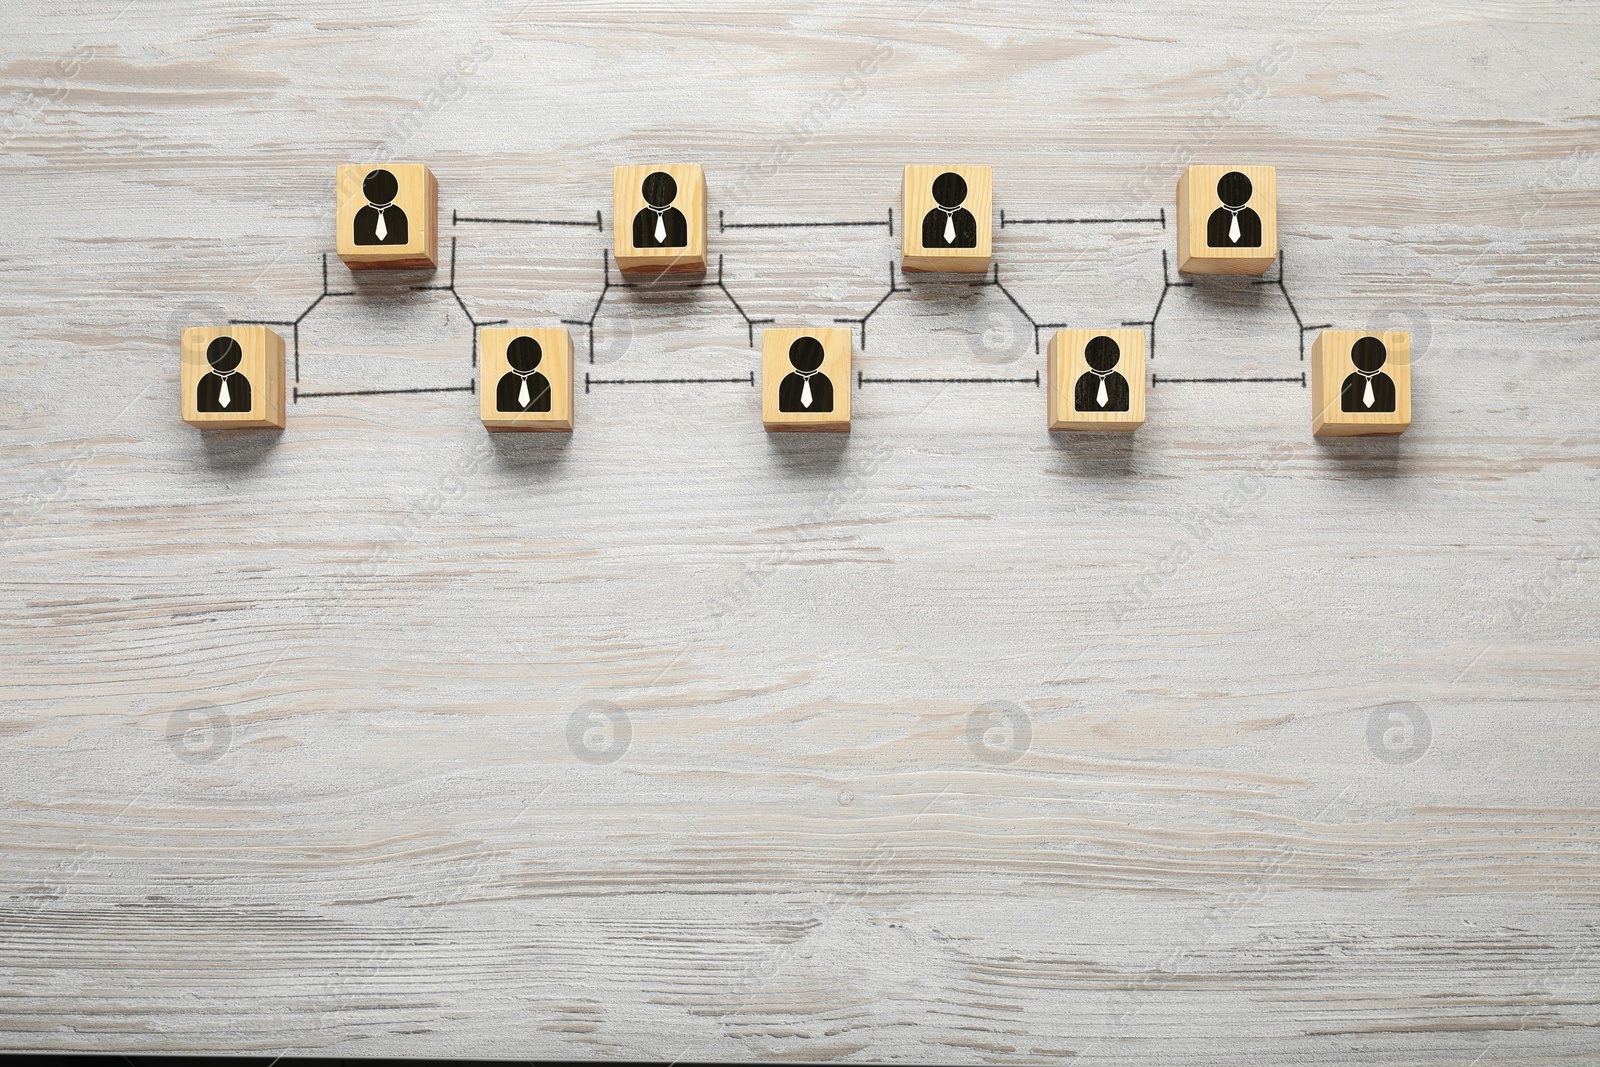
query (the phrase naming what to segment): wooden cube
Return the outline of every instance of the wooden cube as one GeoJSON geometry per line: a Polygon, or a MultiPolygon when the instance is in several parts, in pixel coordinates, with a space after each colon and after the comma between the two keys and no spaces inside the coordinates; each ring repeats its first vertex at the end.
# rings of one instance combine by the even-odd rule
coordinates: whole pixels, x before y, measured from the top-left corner
{"type": "Polygon", "coordinates": [[[480,336],[480,411],[482,423],[491,432],[522,431],[572,431],[574,424],[574,365],[571,335],[566,328],[525,329],[494,327],[482,329],[480,336]]]}
{"type": "Polygon", "coordinates": [[[1145,422],[1145,331],[1132,329],[1085,330],[1057,330],[1048,345],[1048,426],[1050,430],[1090,430],[1132,432],[1145,422]]]}
{"type": "Polygon", "coordinates": [[[339,165],[337,175],[337,254],[351,270],[370,269],[438,268],[437,184],[429,168],[423,164],[388,163],[379,165],[339,165]]]}
{"type": "Polygon", "coordinates": [[[1278,256],[1275,166],[1189,166],[1178,181],[1176,206],[1177,264],[1179,272],[1210,274],[1264,274],[1278,256]]]}
{"type": "Polygon", "coordinates": [[[707,269],[706,215],[706,188],[704,174],[700,164],[652,166],[616,166],[614,173],[614,259],[624,273],[700,273],[707,269]]]}
{"type": "Polygon", "coordinates": [[[218,327],[193,327],[182,330],[180,345],[180,383],[182,419],[200,429],[285,428],[285,340],[269,327],[257,325],[235,325],[218,327]]]}
{"type": "Polygon", "coordinates": [[[763,329],[762,334],[762,412],[767,431],[849,431],[853,340],[851,329],[829,327],[812,329],[763,329]]]}
{"type": "Polygon", "coordinates": [[[992,218],[992,169],[987,166],[934,166],[912,165],[904,169],[902,196],[903,216],[902,271],[987,272],[991,258],[992,218]]]}
{"type": "Polygon", "coordinates": [[[1402,331],[1367,332],[1346,330],[1329,330],[1321,332],[1312,346],[1313,435],[1317,436],[1344,436],[1398,434],[1410,427],[1411,415],[1410,335],[1402,331]]]}

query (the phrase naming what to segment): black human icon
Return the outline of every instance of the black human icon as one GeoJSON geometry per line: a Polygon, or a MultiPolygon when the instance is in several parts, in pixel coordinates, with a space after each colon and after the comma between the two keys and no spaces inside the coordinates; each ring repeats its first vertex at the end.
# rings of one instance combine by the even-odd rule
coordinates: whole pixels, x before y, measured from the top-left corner
{"type": "Polygon", "coordinates": [[[824,347],[819,340],[810,336],[801,336],[790,345],[788,358],[794,369],[780,381],[778,393],[778,411],[789,413],[832,412],[834,408],[834,388],[829,378],[818,371],[825,359],[824,347]]]}
{"type": "Polygon", "coordinates": [[[1396,411],[1396,388],[1394,380],[1381,370],[1387,359],[1387,349],[1379,338],[1365,335],[1355,342],[1351,350],[1351,361],[1357,370],[1344,379],[1340,392],[1341,411],[1351,413],[1392,413],[1396,411]]]}
{"type": "Polygon", "coordinates": [[[934,179],[931,190],[936,206],[925,215],[922,225],[922,244],[924,248],[977,248],[977,222],[971,211],[962,206],[968,191],[967,183],[960,175],[953,172],[944,172],[934,179]]]}
{"type": "Polygon", "coordinates": [[[496,409],[500,412],[550,412],[552,399],[551,386],[547,377],[536,370],[542,359],[542,349],[538,341],[531,337],[518,336],[509,343],[506,350],[506,360],[511,369],[499,379],[496,390],[496,409]]]}
{"type": "Polygon", "coordinates": [[[632,225],[633,247],[638,248],[666,248],[685,247],[688,243],[688,222],[682,211],[672,205],[678,192],[677,182],[670,175],[660,170],[647,175],[642,183],[641,192],[647,206],[636,213],[632,225]]]}
{"type": "Polygon", "coordinates": [[[243,353],[238,341],[228,336],[214,338],[208,345],[205,356],[211,370],[200,377],[196,392],[196,409],[202,413],[226,413],[249,412],[252,407],[252,390],[249,380],[237,370],[242,361],[243,353]]]}
{"type": "Polygon", "coordinates": [[[406,245],[409,240],[408,220],[405,211],[392,203],[399,192],[399,183],[390,171],[380,168],[368,172],[363,181],[363,195],[369,203],[357,211],[354,221],[354,243],[358,245],[406,245]]]}
{"type": "Polygon", "coordinates": [[[1127,379],[1114,369],[1120,358],[1120,347],[1112,337],[1100,335],[1090,339],[1085,348],[1085,361],[1090,370],[1079,376],[1074,388],[1074,409],[1079,411],[1098,412],[1126,412],[1130,410],[1130,388],[1127,379]]]}
{"type": "Polygon", "coordinates": [[[1262,246],[1262,223],[1259,214],[1252,208],[1246,206],[1253,193],[1253,187],[1248,177],[1241,172],[1231,171],[1219,178],[1216,194],[1224,206],[1215,209],[1209,217],[1207,227],[1207,243],[1209,247],[1224,248],[1256,248],[1262,246]]]}

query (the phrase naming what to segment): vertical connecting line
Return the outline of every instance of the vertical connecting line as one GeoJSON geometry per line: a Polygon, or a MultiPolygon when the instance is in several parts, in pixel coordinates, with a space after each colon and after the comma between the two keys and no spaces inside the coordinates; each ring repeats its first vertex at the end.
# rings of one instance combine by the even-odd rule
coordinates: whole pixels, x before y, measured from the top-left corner
{"type": "Polygon", "coordinates": [[[719,253],[717,279],[715,284],[731,302],[736,310],[746,322],[749,347],[754,348],[753,330],[755,324],[770,324],[776,320],[770,318],[752,319],[725,285],[723,271],[723,255],[719,253]]]}
{"type": "Polygon", "coordinates": [[[1282,294],[1295,320],[1298,329],[1299,359],[1303,362],[1305,358],[1305,338],[1307,333],[1318,330],[1330,329],[1332,324],[1316,324],[1308,325],[1304,323],[1284,283],[1285,259],[1284,251],[1280,248],[1278,258],[1279,273],[1276,279],[1265,279],[1254,281],[1252,285],[1274,285],[1282,294]]]}
{"type": "Polygon", "coordinates": [[[998,274],[998,263],[994,262],[992,266],[993,278],[970,284],[971,288],[993,286],[1001,291],[1029,324],[1032,330],[1036,356],[1040,353],[1039,340],[1040,324],[1036,322],[1014,295],[1010,293],[1000,281],[998,274]]]}
{"type": "MultiPolygon", "coordinates": [[[[603,255],[603,288],[587,320],[561,319],[562,324],[585,327],[588,333],[589,363],[595,363],[594,338],[594,325],[605,303],[605,299],[611,288],[637,288],[636,283],[612,282],[609,275],[610,253],[608,249],[603,255]]],[[[726,286],[724,274],[724,257],[719,253],[717,277],[714,281],[700,281],[684,287],[690,289],[716,287],[725,295],[747,325],[747,336],[750,347],[754,346],[753,331],[755,325],[773,323],[773,318],[752,318],[726,286]]]]}
{"type": "MultiPolygon", "coordinates": [[[[603,286],[595,305],[588,318],[584,320],[561,319],[562,324],[586,327],[588,334],[589,361],[592,365],[595,361],[593,326],[603,305],[607,294],[614,284],[610,281],[609,272],[610,253],[607,249],[603,254],[603,286]]],[[[631,287],[623,283],[620,287],[631,287]]]]}
{"type": "Polygon", "coordinates": [[[890,297],[898,293],[908,293],[912,291],[907,287],[898,286],[896,280],[896,269],[892,259],[889,264],[889,291],[872,306],[865,315],[858,318],[834,318],[835,323],[847,323],[859,325],[861,329],[861,345],[863,352],[866,350],[867,322],[883,305],[890,297]]]}
{"type": "Polygon", "coordinates": [[[321,253],[322,285],[321,292],[294,320],[266,320],[228,319],[230,325],[262,325],[290,327],[292,332],[294,382],[297,386],[301,379],[300,336],[300,325],[326,298],[356,295],[353,290],[347,291],[330,291],[329,284],[327,253],[321,253]]]}
{"type": "Polygon", "coordinates": [[[1154,362],[1156,345],[1156,322],[1163,307],[1169,291],[1174,288],[1193,287],[1194,282],[1175,282],[1171,280],[1167,249],[1162,249],[1163,287],[1154,312],[1149,320],[1126,321],[1122,322],[1123,327],[1142,326],[1148,327],[1150,333],[1148,355],[1149,360],[1154,362]]]}
{"type": "Polygon", "coordinates": [[[476,370],[478,366],[478,331],[485,326],[505,325],[509,320],[476,320],[456,287],[456,259],[457,245],[455,236],[451,236],[449,283],[445,285],[434,285],[412,286],[412,291],[447,291],[451,294],[467,319],[472,328],[471,341],[471,368],[476,370]]]}

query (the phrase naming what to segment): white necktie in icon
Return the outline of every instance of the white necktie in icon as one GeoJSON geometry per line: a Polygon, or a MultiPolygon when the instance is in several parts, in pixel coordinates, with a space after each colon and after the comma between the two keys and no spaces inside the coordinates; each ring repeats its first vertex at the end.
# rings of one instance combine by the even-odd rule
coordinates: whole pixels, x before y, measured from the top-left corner
{"type": "Polygon", "coordinates": [[[1229,233],[1230,242],[1237,244],[1241,237],[1241,231],[1238,213],[1235,212],[1231,214],[1231,221],[1229,233]]]}
{"type": "Polygon", "coordinates": [[[525,409],[529,406],[530,400],[530,393],[528,385],[528,379],[524,376],[521,380],[521,386],[519,396],[519,405],[525,409]]]}
{"type": "Polygon", "coordinates": [[[810,379],[807,377],[803,379],[803,385],[800,400],[802,408],[809,408],[812,403],[812,393],[810,387],[810,379]]]}
{"type": "Polygon", "coordinates": [[[944,233],[944,239],[947,245],[953,245],[955,241],[956,233],[953,221],[953,214],[947,214],[947,221],[944,233]]]}
{"type": "MultiPolygon", "coordinates": [[[[226,375],[222,380],[218,396],[219,404],[222,408],[227,408],[230,403],[230,395],[226,375]]],[[[1369,385],[1369,396],[1370,394],[1370,383],[1369,385]]]]}
{"type": "Polygon", "coordinates": [[[1365,406],[1371,408],[1375,402],[1375,395],[1371,378],[1367,378],[1366,382],[1363,400],[1365,406]]]}
{"type": "Polygon", "coordinates": [[[378,209],[379,215],[375,228],[375,236],[379,241],[383,241],[387,235],[387,229],[384,216],[385,209],[378,209]]]}
{"type": "Polygon", "coordinates": [[[1108,406],[1109,396],[1105,377],[1100,377],[1099,386],[1097,397],[1097,402],[1099,407],[1104,408],[1108,406]]]}
{"type": "Polygon", "coordinates": [[[666,238],[666,229],[664,223],[664,213],[658,213],[657,224],[655,230],[655,238],[658,243],[665,244],[666,238]]]}

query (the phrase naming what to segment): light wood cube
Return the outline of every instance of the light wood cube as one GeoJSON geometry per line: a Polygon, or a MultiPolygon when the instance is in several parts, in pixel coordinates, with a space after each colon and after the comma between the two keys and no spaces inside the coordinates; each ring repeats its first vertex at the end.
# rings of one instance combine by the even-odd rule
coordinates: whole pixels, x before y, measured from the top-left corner
{"type": "Polygon", "coordinates": [[[337,254],[351,270],[376,269],[438,268],[437,182],[428,167],[422,164],[389,163],[378,165],[339,165],[337,176],[337,254]]]}
{"type": "Polygon", "coordinates": [[[285,338],[266,326],[235,325],[220,327],[195,327],[183,329],[180,342],[180,383],[182,419],[200,429],[285,428],[285,338]]]}
{"type": "Polygon", "coordinates": [[[903,214],[902,271],[986,272],[991,260],[992,220],[992,169],[987,166],[934,166],[912,165],[904,169],[902,197],[903,214]]]}
{"type": "Polygon", "coordinates": [[[1178,182],[1176,213],[1178,271],[1187,273],[1260,275],[1266,272],[1278,256],[1275,166],[1188,166],[1178,182]]]}
{"type": "Polygon", "coordinates": [[[1370,332],[1329,329],[1320,333],[1312,347],[1313,432],[1315,436],[1345,436],[1399,434],[1409,428],[1411,417],[1410,333],[1401,331],[1370,332]]]}
{"type": "Polygon", "coordinates": [[[707,222],[705,177],[701,166],[690,164],[651,166],[617,166],[614,172],[614,259],[624,273],[701,273],[707,269],[707,222]]]}
{"type": "Polygon", "coordinates": [[[1048,345],[1048,426],[1050,430],[1136,431],[1145,421],[1145,331],[1133,329],[1089,330],[1057,330],[1048,345]]]}
{"type": "Polygon", "coordinates": [[[762,334],[762,409],[764,426],[769,431],[849,431],[853,340],[851,329],[830,327],[814,329],[763,329],[762,334]]]}
{"type": "Polygon", "coordinates": [[[564,328],[527,329],[492,327],[480,331],[480,412],[483,425],[491,432],[522,431],[572,431],[574,423],[574,394],[573,347],[570,332],[564,328]]]}

